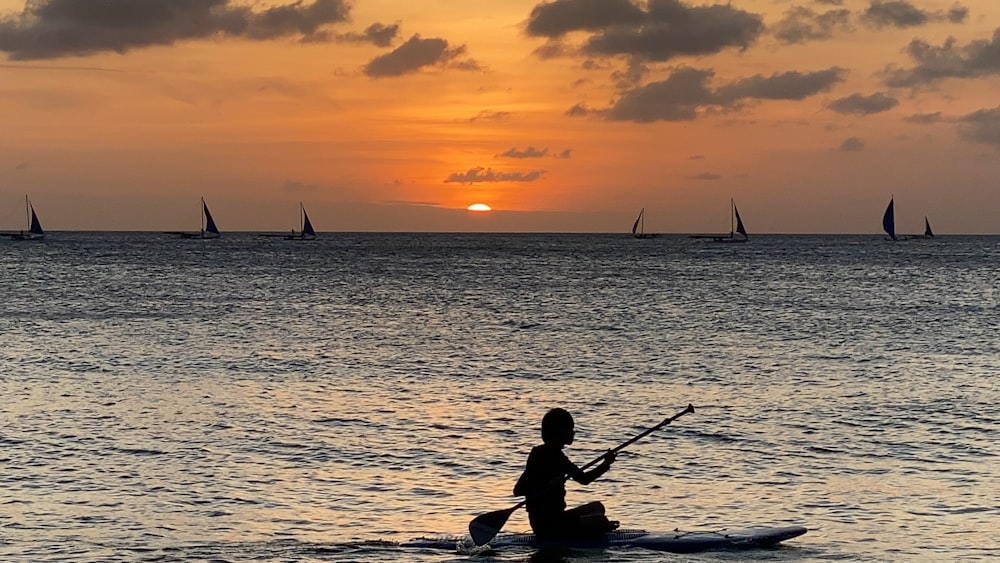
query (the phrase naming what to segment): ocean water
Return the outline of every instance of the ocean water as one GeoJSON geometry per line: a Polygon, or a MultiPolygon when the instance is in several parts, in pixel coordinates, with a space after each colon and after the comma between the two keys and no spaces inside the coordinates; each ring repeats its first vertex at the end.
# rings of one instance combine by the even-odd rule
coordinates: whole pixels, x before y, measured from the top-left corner
{"type": "MultiPolygon", "coordinates": [[[[558,555],[560,561],[1000,561],[1000,237],[958,236],[890,244],[877,236],[757,236],[749,244],[714,244],[673,235],[640,241],[624,235],[492,234],[325,234],[310,243],[237,232],[212,241],[180,240],[157,233],[56,233],[41,241],[0,243],[0,561],[417,561],[530,561],[532,550],[478,554],[401,548],[397,543],[414,537],[462,534],[474,515],[515,505],[511,490],[529,449],[539,441],[539,419],[553,405],[569,409],[577,420],[577,441],[566,450],[579,465],[693,403],[697,411],[627,448],[607,476],[587,487],[569,484],[569,503],[601,500],[625,527],[664,531],[800,524],[811,530],[779,549],[678,555],[638,549],[579,550],[558,555]]],[[[513,514],[504,530],[527,530],[524,511],[513,514]]]]}

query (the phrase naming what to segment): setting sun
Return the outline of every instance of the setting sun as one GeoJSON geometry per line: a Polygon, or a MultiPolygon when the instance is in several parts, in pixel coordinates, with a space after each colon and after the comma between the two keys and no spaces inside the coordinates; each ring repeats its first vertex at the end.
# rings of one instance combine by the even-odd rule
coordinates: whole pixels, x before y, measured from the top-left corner
{"type": "Polygon", "coordinates": [[[475,211],[484,212],[492,210],[490,206],[486,204],[482,203],[475,203],[466,208],[470,211],[475,211]]]}

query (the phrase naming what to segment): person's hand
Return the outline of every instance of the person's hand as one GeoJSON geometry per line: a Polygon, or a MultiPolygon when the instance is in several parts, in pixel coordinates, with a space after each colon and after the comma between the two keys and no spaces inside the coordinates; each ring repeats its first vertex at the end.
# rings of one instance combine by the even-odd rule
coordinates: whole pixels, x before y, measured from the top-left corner
{"type": "Polygon", "coordinates": [[[603,465],[610,467],[612,463],[616,460],[617,452],[613,450],[608,450],[603,457],[603,465]]]}

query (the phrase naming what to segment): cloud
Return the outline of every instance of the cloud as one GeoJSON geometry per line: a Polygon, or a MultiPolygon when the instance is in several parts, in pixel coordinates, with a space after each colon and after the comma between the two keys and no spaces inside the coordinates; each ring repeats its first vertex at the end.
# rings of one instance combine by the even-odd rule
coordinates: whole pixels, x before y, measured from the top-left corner
{"type": "Polygon", "coordinates": [[[692,120],[697,117],[699,109],[715,107],[726,109],[736,108],[746,99],[799,100],[827,90],[844,79],[845,71],[835,66],[825,70],[805,73],[793,71],[768,76],[758,75],[734,81],[713,91],[709,83],[715,73],[711,70],[688,68],[677,69],[664,81],[654,82],[627,92],[614,104],[607,114],[610,120],[643,122],[692,120]]]}
{"type": "Polygon", "coordinates": [[[321,37],[323,26],[348,21],[350,6],[347,0],[315,0],[308,4],[300,1],[258,10],[226,0],[56,0],[29,2],[20,16],[0,18],[0,51],[6,52],[11,60],[49,59],[70,56],[87,56],[102,52],[125,53],[134,49],[158,45],[170,45],[180,41],[227,37],[260,40],[293,37],[309,40],[321,37]]]}
{"type": "Polygon", "coordinates": [[[569,159],[571,154],[571,149],[565,149],[559,153],[551,154],[548,148],[540,149],[530,146],[523,150],[512,148],[496,156],[502,158],[525,159],[550,157],[560,159],[569,159]]]}
{"type": "Polygon", "coordinates": [[[843,152],[859,152],[863,151],[865,147],[865,143],[863,139],[858,137],[849,137],[843,141],[839,147],[839,150],[843,152]]]}
{"type": "Polygon", "coordinates": [[[930,12],[919,8],[906,0],[871,0],[869,7],[861,14],[860,19],[869,26],[879,29],[887,27],[904,28],[921,26],[931,22],[941,22],[962,23],[968,17],[968,9],[959,5],[954,6],[946,12],[930,12]]]}
{"type": "Polygon", "coordinates": [[[933,112],[935,113],[915,114],[904,118],[907,122],[922,124],[932,124],[944,121],[941,112],[933,112]]]}
{"type": "MultiPolygon", "coordinates": [[[[465,46],[451,47],[446,39],[434,38],[423,39],[417,33],[404,43],[391,52],[372,59],[364,68],[364,74],[373,77],[384,77],[399,76],[415,72],[424,67],[447,65],[465,54],[465,46]]],[[[474,70],[479,68],[478,64],[473,61],[465,61],[463,66],[458,67],[464,70],[474,70]]]]}
{"type": "Polygon", "coordinates": [[[531,11],[526,30],[530,36],[556,38],[573,31],[599,31],[610,26],[623,25],[642,25],[647,14],[629,0],[557,0],[537,5],[531,11]]]}
{"type": "MultiPolygon", "coordinates": [[[[645,10],[628,0],[556,0],[538,5],[531,12],[526,30],[530,36],[558,39],[571,32],[583,31],[591,34],[584,41],[581,51],[590,56],[631,56],[651,61],[666,61],[679,56],[692,56],[713,54],[729,48],[747,48],[764,32],[763,16],[738,9],[729,4],[686,6],[678,0],[649,0],[645,10]]],[[[549,56],[571,52],[565,46],[555,49],[550,46],[542,54],[549,56]]]]}
{"type": "Polygon", "coordinates": [[[717,98],[724,104],[730,104],[739,100],[749,98],[779,100],[801,100],[805,98],[830,89],[833,85],[844,80],[846,72],[842,69],[835,66],[825,70],[805,73],[794,71],[790,71],[769,76],[757,75],[749,78],[741,79],[720,88],[717,93],[717,98]]]}
{"type": "Polygon", "coordinates": [[[905,51],[916,62],[916,66],[906,69],[889,67],[885,72],[885,84],[890,87],[917,87],[934,83],[947,78],[976,78],[1000,74],[1000,28],[994,32],[991,40],[975,40],[964,46],[957,45],[955,38],[949,38],[940,46],[934,46],[921,39],[913,39],[905,51]]]}
{"type": "Polygon", "coordinates": [[[507,121],[511,118],[513,114],[507,111],[503,111],[483,110],[468,120],[470,123],[479,122],[502,122],[507,121]]]}
{"type": "Polygon", "coordinates": [[[549,148],[542,149],[538,149],[532,146],[530,146],[523,150],[512,148],[499,155],[501,157],[520,159],[533,158],[542,158],[548,155],[549,148]]]}
{"type": "Polygon", "coordinates": [[[829,103],[827,107],[837,113],[859,115],[868,115],[888,111],[900,104],[897,99],[882,93],[877,93],[867,96],[855,93],[849,96],[837,99],[829,103]]]}
{"type": "Polygon", "coordinates": [[[545,170],[534,170],[526,172],[504,172],[494,171],[490,168],[476,167],[465,172],[452,174],[444,181],[447,183],[460,183],[464,184],[479,183],[516,182],[533,182],[542,178],[546,172],[545,170]]]}
{"type": "Polygon", "coordinates": [[[336,40],[355,43],[371,43],[380,47],[387,47],[391,45],[394,39],[399,35],[399,24],[387,25],[379,23],[375,23],[367,27],[362,33],[352,32],[338,35],[336,40]]]}
{"type": "Polygon", "coordinates": [[[1000,106],[995,108],[980,110],[966,115],[960,118],[959,134],[964,139],[995,146],[1000,149],[1000,106]]]}
{"type": "Polygon", "coordinates": [[[692,120],[696,118],[698,106],[712,104],[713,94],[707,82],[714,76],[714,71],[689,68],[683,68],[673,72],[666,80],[652,83],[625,93],[613,106],[609,114],[610,119],[618,121],[635,121],[639,122],[692,120]]]}
{"type": "Polygon", "coordinates": [[[823,40],[832,38],[836,30],[849,30],[850,11],[846,9],[833,9],[822,13],[818,13],[810,8],[802,6],[795,6],[786,11],[783,18],[772,27],[772,33],[780,42],[788,44],[798,44],[813,40],[823,40]]]}

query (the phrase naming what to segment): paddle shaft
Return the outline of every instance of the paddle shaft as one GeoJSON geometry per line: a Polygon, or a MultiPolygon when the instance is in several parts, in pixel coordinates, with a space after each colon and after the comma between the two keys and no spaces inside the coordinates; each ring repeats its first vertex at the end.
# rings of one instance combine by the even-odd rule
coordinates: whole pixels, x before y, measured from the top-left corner
{"type": "MultiPolygon", "coordinates": [[[[633,437],[609,451],[616,453],[664,426],[668,425],[678,418],[688,413],[694,413],[694,407],[690,403],[685,409],[672,416],[665,419],[658,424],[633,437]]],[[[585,470],[605,459],[606,453],[589,462],[580,469],[585,470]]]]}

